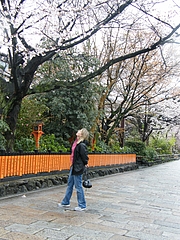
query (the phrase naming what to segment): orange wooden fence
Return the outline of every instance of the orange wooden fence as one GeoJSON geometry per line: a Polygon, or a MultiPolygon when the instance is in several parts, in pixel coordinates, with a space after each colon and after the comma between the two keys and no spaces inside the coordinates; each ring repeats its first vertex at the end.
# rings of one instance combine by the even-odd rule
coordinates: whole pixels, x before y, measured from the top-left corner
{"type": "MultiPolygon", "coordinates": [[[[60,153],[62,154],[36,154],[8,155],[4,155],[0,156],[0,179],[7,177],[18,176],[29,174],[35,174],[45,172],[68,170],[70,167],[70,154],[66,154],[60,153]]],[[[136,154],[94,154],[89,153],[89,167],[105,166],[110,165],[124,164],[135,163],[136,161],[136,154]]]]}

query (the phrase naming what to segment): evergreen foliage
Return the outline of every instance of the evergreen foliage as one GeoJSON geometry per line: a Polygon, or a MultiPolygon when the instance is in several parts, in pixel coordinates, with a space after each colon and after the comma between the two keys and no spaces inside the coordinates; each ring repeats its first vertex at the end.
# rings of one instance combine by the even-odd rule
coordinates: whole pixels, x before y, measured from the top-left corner
{"type": "Polygon", "coordinates": [[[142,156],[145,155],[145,151],[146,147],[144,142],[136,140],[132,141],[134,140],[129,140],[125,142],[125,146],[131,149],[132,149],[132,151],[138,155],[142,156]]]}
{"type": "Polygon", "coordinates": [[[5,150],[6,140],[4,136],[4,131],[5,133],[8,129],[9,131],[9,127],[1,118],[0,120],[0,148],[1,150],[5,150]]]}

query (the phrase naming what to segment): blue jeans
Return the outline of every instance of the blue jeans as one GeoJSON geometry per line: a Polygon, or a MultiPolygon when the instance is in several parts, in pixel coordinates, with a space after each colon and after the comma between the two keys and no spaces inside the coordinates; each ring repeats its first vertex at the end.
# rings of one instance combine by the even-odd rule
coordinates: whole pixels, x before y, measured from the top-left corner
{"type": "Polygon", "coordinates": [[[67,187],[65,196],[61,203],[61,204],[65,205],[69,205],[70,203],[70,201],[73,191],[74,184],[77,192],[77,196],[78,206],[81,208],[86,208],[86,203],[85,199],[84,192],[82,185],[82,175],[72,175],[72,168],[71,166],[68,180],[68,185],[67,187]]]}

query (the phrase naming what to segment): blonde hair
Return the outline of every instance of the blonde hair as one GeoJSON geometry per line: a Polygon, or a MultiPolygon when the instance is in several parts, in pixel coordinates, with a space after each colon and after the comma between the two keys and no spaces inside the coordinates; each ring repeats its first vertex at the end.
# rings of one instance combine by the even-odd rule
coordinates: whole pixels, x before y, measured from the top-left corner
{"type": "Polygon", "coordinates": [[[82,128],[81,131],[82,137],[84,140],[88,140],[89,136],[89,133],[87,129],[86,128],[82,128]]]}

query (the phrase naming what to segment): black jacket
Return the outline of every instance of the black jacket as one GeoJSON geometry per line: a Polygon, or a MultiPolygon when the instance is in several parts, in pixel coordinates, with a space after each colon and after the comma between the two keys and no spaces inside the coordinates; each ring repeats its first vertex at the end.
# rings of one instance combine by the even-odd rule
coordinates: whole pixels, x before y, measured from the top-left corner
{"type": "Polygon", "coordinates": [[[79,175],[83,174],[84,168],[84,166],[88,164],[88,158],[89,160],[88,155],[87,147],[85,143],[86,142],[79,142],[81,143],[77,144],[76,148],[74,150],[73,164],[72,167],[73,167],[72,172],[73,175],[79,175]]]}

